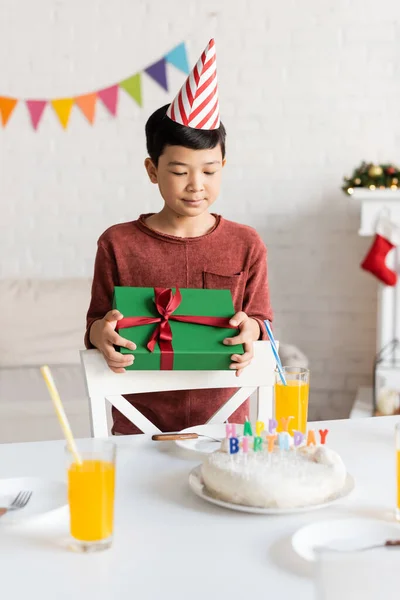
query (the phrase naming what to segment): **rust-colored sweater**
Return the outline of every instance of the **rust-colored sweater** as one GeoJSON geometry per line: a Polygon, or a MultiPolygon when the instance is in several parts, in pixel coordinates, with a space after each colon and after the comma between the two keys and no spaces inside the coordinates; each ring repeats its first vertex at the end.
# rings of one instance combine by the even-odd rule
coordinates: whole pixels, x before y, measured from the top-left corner
{"type": "MultiPolygon", "coordinates": [[[[193,238],[182,238],[160,233],[148,227],[145,222],[148,215],[142,215],[138,220],[113,226],[104,232],[99,239],[94,272],[91,301],[87,316],[86,347],[91,349],[88,332],[94,320],[101,318],[111,309],[114,286],[163,287],[222,289],[231,289],[236,312],[242,310],[249,316],[258,320],[260,327],[260,339],[267,339],[263,319],[272,319],[267,279],[266,248],[255,230],[247,226],[228,221],[217,215],[214,227],[205,235],[193,238]]],[[[138,394],[126,396],[133,405],[163,431],[178,431],[186,427],[205,423],[228,398],[234,393],[234,389],[206,389],[138,394]]],[[[140,431],[121,414],[113,408],[114,433],[131,434],[140,431]]],[[[236,422],[243,422],[250,409],[245,402],[233,416],[236,422]]]]}

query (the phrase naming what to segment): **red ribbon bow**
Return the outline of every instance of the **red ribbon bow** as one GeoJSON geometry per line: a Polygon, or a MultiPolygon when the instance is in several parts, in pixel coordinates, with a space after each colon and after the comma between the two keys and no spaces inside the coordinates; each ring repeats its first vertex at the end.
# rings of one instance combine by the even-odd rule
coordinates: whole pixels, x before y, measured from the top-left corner
{"type": "Polygon", "coordinates": [[[159,345],[161,354],[160,359],[160,366],[161,370],[173,370],[174,353],[172,342],[172,331],[169,322],[170,320],[217,327],[236,329],[228,323],[230,318],[202,316],[174,315],[174,311],[180,306],[182,298],[180,290],[176,288],[175,296],[170,288],[154,288],[155,296],[155,305],[161,317],[125,317],[119,320],[116,327],[117,331],[127,328],[148,324],[158,323],[151,336],[147,344],[148,350],[152,353],[157,342],[159,345]]]}

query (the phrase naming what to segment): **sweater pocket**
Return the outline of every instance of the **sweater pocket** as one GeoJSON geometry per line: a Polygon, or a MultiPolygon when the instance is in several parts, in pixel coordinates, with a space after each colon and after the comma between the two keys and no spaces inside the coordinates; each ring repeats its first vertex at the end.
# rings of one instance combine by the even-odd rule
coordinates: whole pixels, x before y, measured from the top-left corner
{"type": "Polygon", "coordinates": [[[231,291],[235,312],[242,310],[245,285],[245,271],[232,275],[218,274],[207,271],[203,271],[203,288],[208,289],[228,289],[231,291]]]}

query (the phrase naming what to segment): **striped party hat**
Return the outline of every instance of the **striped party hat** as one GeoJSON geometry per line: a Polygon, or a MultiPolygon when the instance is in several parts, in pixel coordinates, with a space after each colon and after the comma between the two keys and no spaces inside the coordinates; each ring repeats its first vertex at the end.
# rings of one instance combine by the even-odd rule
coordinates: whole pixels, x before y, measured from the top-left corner
{"type": "Polygon", "coordinates": [[[209,130],[217,129],[220,124],[218,92],[216,62],[216,52],[214,39],[212,39],[202,54],[200,58],[176,97],[169,107],[167,112],[167,116],[174,121],[180,124],[191,128],[209,130]]]}

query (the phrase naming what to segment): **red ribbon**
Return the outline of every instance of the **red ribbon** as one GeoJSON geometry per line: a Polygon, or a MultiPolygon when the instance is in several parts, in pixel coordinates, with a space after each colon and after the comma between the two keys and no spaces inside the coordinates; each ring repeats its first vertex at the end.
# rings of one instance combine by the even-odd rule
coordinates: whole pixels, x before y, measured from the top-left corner
{"type": "Polygon", "coordinates": [[[127,328],[148,324],[158,324],[154,330],[147,344],[148,350],[152,353],[157,342],[159,345],[161,354],[160,359],[160,366],[161,370],[173,370],[174,353],[172,342],[172,331],[169,322],[170,320],[210,326],[235,329],[234,327],[229,324],[230,318],[201,316],[173,315],[174,311],[180,306],[182,298],[180,290],[176,288],[175,296],[170,288],[154,288],[155,296],[155,305],[161,317],[125,317],[119,320],[116,327],[117,331],[127,328]]]}

